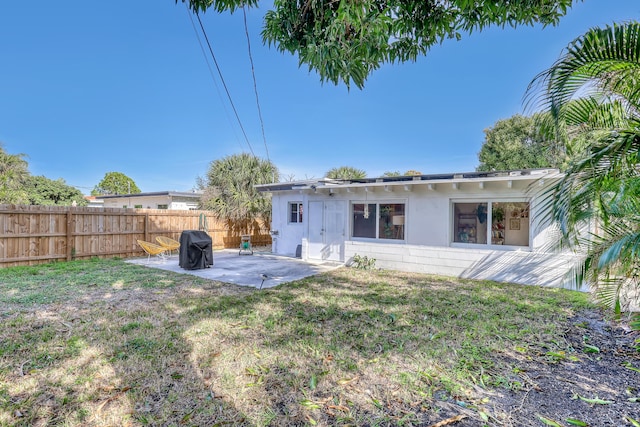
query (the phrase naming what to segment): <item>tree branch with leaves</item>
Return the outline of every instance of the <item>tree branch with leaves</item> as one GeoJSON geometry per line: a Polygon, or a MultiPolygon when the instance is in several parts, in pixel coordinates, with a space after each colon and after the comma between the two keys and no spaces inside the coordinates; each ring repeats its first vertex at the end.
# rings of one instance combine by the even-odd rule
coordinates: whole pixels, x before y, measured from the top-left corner
{"type": "MultiPolygon", "coordinates": [[[[336,0],[274,0],[273,9],[266,12],[262,36],[265,43],[278,49],[298,56],[300,66],[304,65],[318,73],[322,82],[343,83],[349,88],[352,83],[362,89],[369,75],[385,63],[414,61],[420,56],[426,55],[430,48],[449,39],[461,39],[463,35],[482,30],[492,25],[515,27],[522,25],[556,25],[575,0],[532,0],[528,1],[484,0],[475,1],[463,0],[362,0],[358,1],[336,0]]],[[[180,0],[196,12],[203,12],[210,9],[220,12],[227,11],[232,12],[245,6],[256,7],[258,0],[180,0]]]]}

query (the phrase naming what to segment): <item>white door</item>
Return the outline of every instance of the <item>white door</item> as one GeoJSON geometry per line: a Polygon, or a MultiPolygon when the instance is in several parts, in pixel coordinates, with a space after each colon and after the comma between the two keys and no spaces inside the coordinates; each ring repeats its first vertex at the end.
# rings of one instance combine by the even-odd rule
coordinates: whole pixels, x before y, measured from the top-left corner
{"type": "Polygon", "coordinates": [[[325,213],[324,217],[325,227],[325,244],[328,249],[328,255],[325,259],[333,261],[344,261],[345,222],[345,216],[344,211],[345,201],[332,201],[324,202],[324,207],[325,213]]]}
{"type": "Polygon", "coordinates": [[[309,230],[308,234],[309,238],[309,258],[314,259],[344,262],[345,220],[345,201],[331,201],[322,202],[318,201],[309,203],[309,230]]]}
{"type": "Polygon", "coordinates": [[[324,228],[323,221],[324,203],[320,201],[309,201],[308,224],[308,257],[311,259],[324,259],[322,256],[322,252],[324,245],[324,228]]]}

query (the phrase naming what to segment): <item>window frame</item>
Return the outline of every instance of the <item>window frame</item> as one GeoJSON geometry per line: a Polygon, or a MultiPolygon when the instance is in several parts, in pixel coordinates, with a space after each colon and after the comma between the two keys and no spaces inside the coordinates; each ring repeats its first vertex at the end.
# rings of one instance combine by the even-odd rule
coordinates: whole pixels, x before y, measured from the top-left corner
{"type": "MultiPolygon", "coordinates": [[[[450,209],[448,229],[448,240],[451,247],[470,248],[476,248],[512,250],[532,250],[533,244],[533,224],[531,212],[532,210],[532,199],[524,197],[511,198],[497,197],[486,197],[484,198],[474,198],[450,199],[450,209]],[[526,219],[528,222],[528,245],[499,244],[492,243],[492,236],[493,206],[496,203],[528,203],[528,215],[526,219]],[[487,229],[486,243],[478,243],[454,242],[456,234],[455,225],[455,204],[465,204],[467,203],[479,204],[483,203],[487,204],[487,217],[486,221],[487,229]]],[[[508,219],[505,217],[505,223],[508,224],[508,219]]]]}
{"type": "Polygon", "coordinates": [[[390,244],[406,243],[407,234],[406,227],[407,221],[408,203],[408,199],[392,200],[384,199],[386,200],[349,200],[349,238],[354,241],[365,241],[381,243],[392,243],[390,244]],[[403,205],[404,224],[401,225],[402,229],[402,238],[386,237],[381,237],[380,232],[381,226],[380,222],[382,205],[403,205]],[[375,223],[374,227],[375,233],[375,237],[370,237],[354,236],[354,228],[355,224],[354,217],[354,205],[360,205],[375,205],[375,223]]]}
{"type": "Polygon", "coordinates": [[[289,201],[287,204],[287,224],[303,224],[304,216],[304,205],[302,201],[289,201]],[[292,221],[292,214],[294,213],[291,208],[295,206],[297,208],[295,213],[296,215],[296,221],[292,221]]]}

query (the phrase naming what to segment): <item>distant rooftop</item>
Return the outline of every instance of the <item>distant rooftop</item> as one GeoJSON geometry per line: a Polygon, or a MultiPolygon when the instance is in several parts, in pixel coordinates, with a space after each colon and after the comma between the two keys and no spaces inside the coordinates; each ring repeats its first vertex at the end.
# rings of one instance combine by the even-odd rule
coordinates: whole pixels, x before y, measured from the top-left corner
{"type": "Polygon", "coordinates": [[[149,192],[130,194],[106,195],[100,196],[96,196],[97,199],[121,198],[124,197],[139,197],[162,196],[180,197],[195,198],[199,198],[202,196],[202,192],[200,191],[180,192],[176,191],[161,191],[159,192],[149,192]]]}

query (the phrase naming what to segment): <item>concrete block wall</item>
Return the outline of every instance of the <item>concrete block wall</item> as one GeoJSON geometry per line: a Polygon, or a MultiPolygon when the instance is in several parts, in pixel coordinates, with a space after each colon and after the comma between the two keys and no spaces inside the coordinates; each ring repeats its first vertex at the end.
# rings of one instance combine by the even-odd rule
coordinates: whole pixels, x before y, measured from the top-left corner
{"type": "Polygon", "coordinates": [[[576,288],[575,283],[570,276],[570,269],[579,260],[570,254],[545,253],[526,251],[509,251],[444,247],[431,247],[427,246],[372,243],[356,241],[345,241],[345,260],[348,265],[356,254],[376,259],[376,267],[386,269],[457,277],[546,286],[576,288]]]}

